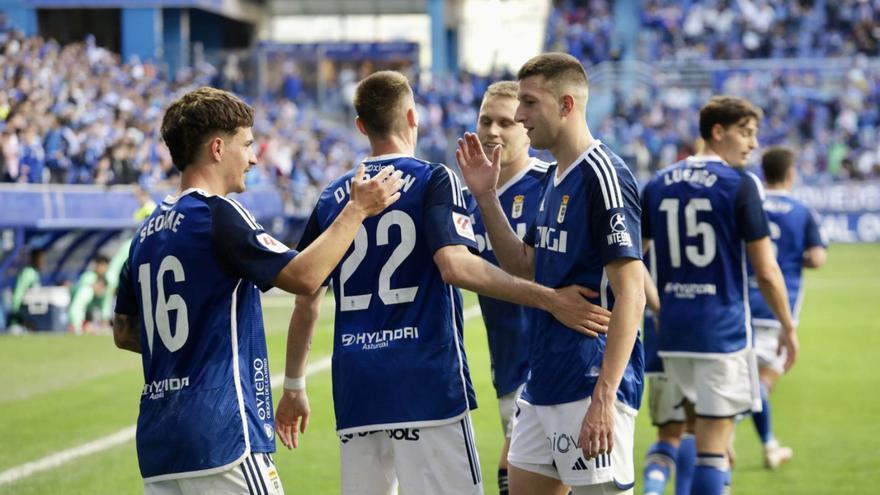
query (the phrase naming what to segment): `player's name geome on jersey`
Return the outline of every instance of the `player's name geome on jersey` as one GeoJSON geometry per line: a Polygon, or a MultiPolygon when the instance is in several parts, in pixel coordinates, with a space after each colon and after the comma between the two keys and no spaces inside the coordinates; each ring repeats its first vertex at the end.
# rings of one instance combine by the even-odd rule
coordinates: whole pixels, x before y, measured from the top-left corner
{"type": "MultiPolygon", "coordinates": [[[[351,179],[348,179],[340,186],[335,189],[333,195],[338,204],[343,202],[351,192],[351,179]]],[[[407,174],[402,177],[404,184],[400,191],[402,194],[409,191],[409,190],[416,181],[415,177],[409,174],[407,174]]],[[[372,173],[377,173],[388,165],[372,164],[365,164],[365,179],[372,173]]]]}
{"type": "Polygon", "coordinates": [[[159,232],[163,230],[169,229],[176,234],[181,223],[186,216],[172,209],[166,212],[151,218],[146,224],[141,227],[139,235],[139,242],[143,243],[146,238],[151,235],[159,232]]]}
{"type": "Polygon", "coordinates": [[[408,326],[402,328],[371,331],[363,332],[354,334],[350,333],[342,334],[341,339],[343,347],[353,346],[361,346],[362,350],[371,350],[389,347],[394,341],[411,340],[415,340],[419,338],[418,326],[408,326]]]}

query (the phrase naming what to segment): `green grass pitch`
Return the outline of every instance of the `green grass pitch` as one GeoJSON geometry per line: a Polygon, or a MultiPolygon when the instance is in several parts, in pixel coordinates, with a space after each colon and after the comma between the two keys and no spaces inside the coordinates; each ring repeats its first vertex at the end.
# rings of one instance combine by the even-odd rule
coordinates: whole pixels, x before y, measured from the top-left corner
{"type": "MultiPolygon", "coordinates": [[[[880,245],[832,245],[827,267],[807,275],[807,295],[800,328],[802,356],[791,374],[781,380],[773,398],[776,436],[796,450],[793,462],[774,473],[763,470],[760,449],[750,420],[739,425],[737,432],[738,465],[734,473],[733,493],[744,494],[870,493],[880,470],[880,400],[877,375],[880,369],[880,245]]],[[[32,335],[21,337],[0,336],[0,472],[106,436],[134,424],[142,381],[139,356],[115,349],[109,336],[32,335]]],[[[278,451],[276,459],[287,494],[338,494],[338,441],[334,434],[329,371],[310,376],[308,388],[313,411],[309,428],[297,451],[278,451]]],[[[0,486],[0,493],[25,494],[142,494],[133,440],[0,486]]],[[[479,316],[465,322],[467,352],[480,406],[473,414],[486,494],[496,493],[495,476],[501,436],[497,407],[489,377],[486,341],[479,316]]],[[[282,370],[290,298],[271,298],[265,310],[272,370],[277,373],[282,370]]],[[[332,328],[332,302],[328,299],[313,346],[312,361],[329,354],[332,328]]],[[[640,472],[641,458],[654,435],[645,410],[637,417],[636,466],[640,472]]],[[[475,296],[466,296],[466,307],[476,304],[475,296]]]]}

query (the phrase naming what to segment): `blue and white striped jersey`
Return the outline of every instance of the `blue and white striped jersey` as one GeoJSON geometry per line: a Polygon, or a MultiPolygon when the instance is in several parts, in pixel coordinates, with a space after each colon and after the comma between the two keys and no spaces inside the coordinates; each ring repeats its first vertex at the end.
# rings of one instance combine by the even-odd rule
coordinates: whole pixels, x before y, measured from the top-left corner
{"type": "MultiPolygon", "coordinates": [[[[366,160],[366,173],[371,175],[390,165],[403,172],[405,182],[400,199],[385,211],[364,222],[347,254],[331,275],[336,303],[335,331],[332,364],[334,402],[338,433],[343,434],[384,429],[440,425],[456,421],[476,405],[463,346],[461,295],[458,289],[444,283],[433,259],[434,252],[445,246],[462,244],[476,253],[476,242],[459,179],[448,167],[401,155],[388,155],[366,160]]],[[[328,227],[348,201],[352,171],[329,184],[322,194],[312,214],[299,245],[302,250],[328,227]]]]}
{"type": "MultiPolygon", "coordinates": [[[[556,176],[557,165],[550,166],[534,228],[526,236],[525,243],[534,246],[535,281],[545,286],[559,288],[573,284],[579,284],[600,293],[600,297],[592,302],[609,309],[613,307],[614,297],[604,269],[605,265],[620,258],[641,259],[640,210],[636,181],[624,162],[597,139],[560,177],[556,176]]],[[[604,335],[597,338],[586,337],[566,327],[547,312],[529,309],[531,334],[529,359],[530,375],[522,397],[533,405],[550,405],[576,401],[591,395],[602,365],[606,339],[604,335]]],[[[622,402],[636,410],[640,405],[643,383],[643,354],[641,341],[637,339],[617,394],[622,402]]]]}
{"type": "Polygon", "coordinates": [[[141,474],[148,481],[206,475],[234,467],[252,452],[275,452],[273,406],[259,290],[269,290],[272,281],[296,254],[263,230],[242,206],[230,198],[208,195],[199,189],[188,189],[177,198],[167,198],[141,226],[132,242],[128,259],[121,272],[116,308],[118,314],[140,315],[144,379],[136,441],[141,474]]]}
{"type": "MultiPolygon", "coordinates": [[[[479,295],[479,301],[487,333],[490,355],[493,382],[498,398],[513,392],[526,381],[528,374],[528,354],[529,344],[527,308],[503,301],[479,295]]],[[[511,178],[497,193],[499,201],[510,224],[519,237],[523,238],[528,230],[533,226],[547,172],[548,164],[533,157],[527,167],[517,176],[511,178]]],[[[479,211],[474,204],[472,215],[477,242],[481,257],[495,265],[499,264],[493,250],[479,211]]]]}
{"type": "Polygon", "coordinates": [[[751,341],[748,304],[745,243],[766,237],[769,233],[758,180],[754,175],[731,167],[714,156],[694,156],[658,172],[644,188],[642,200],[644,237],[653,241],[657,267],[657,284],[661,302],[659,344],[660,355],[706,356],[738,352],[748,347],[751,341]]]}
{"type": "MultiPolygon", "coordinates": [[[[802,303],[803,295],[802,277],[804,253],[814,247],[827,245],[814,212],[784,191],[768,190],[763,205],[769,220],[770,236],[776,252],[776,257],[782,272],[787,290],[793,319],[797,323],[802,303]]],[[[756,281],[750,277],[749,294],[752,324],[778,328],[780,324],[763,298],[756,281]]]]}

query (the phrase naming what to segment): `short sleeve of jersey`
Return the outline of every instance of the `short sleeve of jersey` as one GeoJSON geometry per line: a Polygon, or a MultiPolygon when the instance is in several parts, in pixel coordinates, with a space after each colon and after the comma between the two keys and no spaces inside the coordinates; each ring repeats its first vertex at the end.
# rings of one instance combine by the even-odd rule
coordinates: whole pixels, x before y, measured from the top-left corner
{"type": "Polygon", "coordinates": [[[215,251],[220,259],[234,275],[246,278],[255,284],[260,290],[265,291],[272,287],[272,282],[278,274],[297,253],[273,237],[259,226],[241,206],[222,197],[214,204],[212,214],[212,240],[215,251]]]}
{"type": "Polygon", "coordinates": [[[818,217],[815,211],[809,210],[807,215],[807,219],[805,237],[805,248],[808,249],[815,247],[827,247],[828,242],[819,224],[818,217]]]}
{"type": "Polygon", "coordinates": [[[598,248],[603,266],[619,258],[642,259],[641,246],[641,211],[637,186],[633,177],[627,172],[625,176],[621,172],[614,175],[604,173],[607,169],[598,171],[590,166],[584,168],[584,183],[589,207],[591,243],[598,248]]]}
{"type": "Polygon", "coordinates": [[[127,315],[136,315],[140,313],[137,307],[137,302],[132,284],[131,270],[130,265],[130,257],[124,263],[120,273],[117,289],[116,300],[115,313],[127,315]]]}
{"type": "Polygon", "coordinates": [[[738,232],[745,242],[754,241],[770,235],[768,222],[760,191],[756,182],[750,175],[744,174],[737,194],[735,214],[738,232]]]}
{"type": "Polygon", "coordinates": [[[451,170],[445,166],[441,165],[434,168],[432,172],[423,198],[424,214],[424,226],[428,245],[432,253],[445,246],[452,245],[466,245],[474,254],[478,253],[472,222],[459,180],[451,170]]]}

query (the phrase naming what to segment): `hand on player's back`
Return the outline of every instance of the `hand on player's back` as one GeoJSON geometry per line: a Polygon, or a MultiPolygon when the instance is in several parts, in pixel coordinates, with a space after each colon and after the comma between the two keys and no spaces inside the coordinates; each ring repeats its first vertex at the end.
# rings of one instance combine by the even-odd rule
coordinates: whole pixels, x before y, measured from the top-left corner
{"type": "Polygon", "coordinates": [[[496,146],[492,152],[492,161],[487,157],[475,133],[465,133],[462,138],[458,139],[458,147],[456,151],[456,160],[466,183],[472,195],[477,198],[486,193],[493,191],[499,178],[500,170],[501,145],[496,146]]]}
{"type": "Polygon", "coordinates": [[[590,297],[598,297],[597,293],[587,288],[577,285],[572,285],[556,290],[549,311],[555,318],[568,327],[584,335],[597,338],[599,333],[606,333],[611,313],[606,309],[591,303],[585,298],[590,297]]]}
{"type": "Polygon", "coordinates": [[[365,217],[369,217],[379,213],[399,199],[400,195],[400,190],[404,183],[402,179],[403,171],[395,170],[393,166],[387,166],[382,169],[372,178],[365,176],[365,165],[361,162],[351,182],[350,203],[362,211],[365,217]]]}

